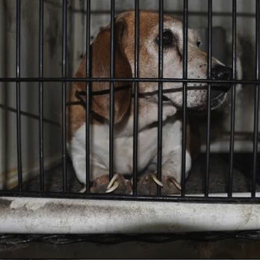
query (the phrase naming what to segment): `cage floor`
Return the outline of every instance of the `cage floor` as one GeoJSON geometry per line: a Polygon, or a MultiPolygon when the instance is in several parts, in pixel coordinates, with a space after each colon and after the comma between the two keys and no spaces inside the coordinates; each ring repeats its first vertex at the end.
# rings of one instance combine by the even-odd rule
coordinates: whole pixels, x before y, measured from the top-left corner
{"type": "MultiPolygon", "coordinates": [[[[229,172],[229,158],[228,154],[212,154],[210,158],[210,166],[209,189],[209,193],[226,193],[228,184],[229,172]]],[[[251,192],[251,187],[252,159],[252,154],[235,154],[234,159],[234,163],[233,192],[251,192]]],[[[199,194],[203,193],[206,168],[205,161],[206,163],[206,154],[201,154],[198,159],[194,161],[190,175],[186,182],[186,194],[199,194]]],[[[45,191],[61,192],[63,186],[62,169],[62,165],[61,165],[49,171],[45,172],[45,191]]],[[[67,175],[68,191],[77,192],[82,189],[82,185],[78,181],[70,161],[67,162],[67,175]]],[[[29,191],[39,191],[39,178],[35,177],[24,183],[24,190],[29,191]]],[[[257,191],[260,191],[260,179],[258,176],[257,181],[257,191]]]]}

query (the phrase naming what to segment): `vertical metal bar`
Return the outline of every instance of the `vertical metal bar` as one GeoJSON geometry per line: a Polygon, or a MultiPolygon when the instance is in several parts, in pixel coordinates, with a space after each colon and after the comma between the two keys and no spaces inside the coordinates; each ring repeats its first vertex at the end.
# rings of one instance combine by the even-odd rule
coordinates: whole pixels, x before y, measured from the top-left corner
{"type": "MultiPolygon", "coordinates": [[[[44,161],[43,132],[43,126],[44,128],[43,121],[43,81],[39,81],[39,115],[40,119],[39,124],[39,155],[40,175],[40,191],[44,191],[44,161]]],[[[44,68],[43,67],[43,47],[44,27],[44,9],[43,0],[39,0],[39,79],[43,79],[44,68]]]]}
{"type": "MultiPolygon", "coordinates": [[[[158,137],[157,164],[157,177],[160,181],[161,180],[162,174],[162,121],[163,105],[162,101],[163,95],[163,83],[159,81],[158,86],[158,137]]],[[[160,79],[164,78],[163,77],[163,36],[164,10],[164,0],[160,0],[159,3],[159,51],[158,70],[158,74],[160,79]]],[[[157,195],[158,197],[161,193],[161,188],[158,184],[157,187],[157,195]]]]}
{"type": "MultiPolygon", "coordinates": [[[[184,197],[185,195],[185,188],[186,168],[186,147],[187,127],[187,83],[183,83],[183,107],[182,134],[182,168],[181,166],[182,172],[181,185],[182,189],[181,192],[181,196],[184,197]]],[[[184,0],[183,13],[183,79],[187,79],[188,75],[188,0],[184,0]]]]}
{"type": "MultiPolygon", "coordinates": [[[[230,152],[229,167],[229,171],[228,192],[228,197],[230,198],[232,197],[233,183],[233,174],[234,154],[234,145],[235,125],[235,115],[236,95],[236,84],[233,84],[231,90],[231,117],[230,128],[231,132],[230,143],[230,152]]],[[[237,1],[233,0],[232,5],[232,62],[233,80],[237,79],[236,78],[236,61],[237,57],[236,36],[236,23],[237,1]]]]}
{"type": "MultiPolygon", "coordinates": [[[[209,192],[209,182],[210,162],[210,151],[211,131],[211,86],[212,85],[208,84],[207,99],[207,126],[206,147],[206,166],[205,187],[205,196],[207,199],[209,192]]],[[[207,69],[208,73],[207,78],[211,80],[212,70],[212,0],[208,0],[208,58],[207,62],[208,66],[207,69]]]]}
{"type": "MultiPolygon", "coordinates": [[[[91,87],[91,83],[89,82],[90,83],[86,83],[86,193],[90,193],[90,169],[91,171],[90,162],[90,103],[91,87]]],[[[91,1],[87,0],[87,6],[86,29],[86,78],[90,78],[91,76],[91,50],[90,46],[91,36],[91,1]]]]}
{"type": "MultiPolygon", "coordinates": [[[[133,195],[137,195],[137,182],[138,162],[138,125],[139,99],[138,101],[139,95],[139,83],[135,81],[134,86],[134,130],[133,128],[134,134],[133,155],[133,195]]],[[[135,67],[134,76],[135,78],[139,78],[139,26],[140,20],[139,22],[140,17],[139,12],[139,0],[135,0],[135,67]]]]}
{"type": "MultiPolygon", "coordinates": [[[[115,85],[114,81],[112,81],[110,85],[110,118],[109,139],[109,177],[111,180],[113,176],[114,166],[114,89],[115,85]]],[[[110,76],[113,80],[115,78],[115,69],[114,71],[115,62],[114,58],[115,58],[114,54],[115,48],[114,40],[115,32],[115,0],[111,0],[111,18],[110,16],[111,24],[111,29],[110,50],[110,76]]]]}
{"type": "Polygon", "coordinates": [[[63,79],[62,86],[62,151],[63,171],[63,192],[67,192],[67,164],[66,137],[66,101],[67,97],[66,88],[66,84],[65,77],[66,79],[67,58],[67,0],[63,0],[62,7],[62,76],[64,80],[63,79]]]}
{"type": "MultiPolygon", "coordinates": [[[[256,195],[256,177],[257,169],[258,149],[258,140],[259,110],[259,85],[255,85],[254,102],[254,134],[253,155],[253,166],[252,187],[252,191],[251,195],[254,199],[256,195]]],[[[256,48],[255,53],[256,59],[255,64],[256,62],[256,73],[255,71],[257,81],[259,81],[260,79],[260,72],[259,65],[260,67],[259,44],[260,37],[259,39],[260,32],[259,27],[260,29],[259,22],[260,24],[259,13],[260,9],[259,8],[259,4],[260,6],[259,0],[256,0],[256,17],[255,15],[256,23],[256,32],[255,30],[256,38],[256,48]]]]}
{"type": "MultiPolygon", "coordinates": [[[[18,175],[18,185],[19,191],[23,191],[23,187],[22,180],[23,182],[22,169],[22,154],[21,133],[21,88],[20,81],[17,81],[16,86],[16,103],[17,115],[16,119],[17,123],[17,153],[18,175]]],[[[17,0],[16,3],[16,78],[19,79],[21,71],[20,66],[21,60],[20,55],[21,57],[21,0],[17,0]]]]}

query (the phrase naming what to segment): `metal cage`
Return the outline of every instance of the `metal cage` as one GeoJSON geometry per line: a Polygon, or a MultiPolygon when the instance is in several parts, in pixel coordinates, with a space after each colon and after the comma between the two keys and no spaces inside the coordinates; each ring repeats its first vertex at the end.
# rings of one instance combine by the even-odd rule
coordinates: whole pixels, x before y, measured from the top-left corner
{"type": "MultiPolygon", "coordinates": [[[[62,44],[61,77],[47,77],[44,72],[44,15],[44,0],[39,0],[38,14],[39,18],[38,33],[38,77],[21,77],[21,71],[23,63],[21,56],[21,4],[23,0],[16,0],[16,68],[14,77],[0,77],[0,83],[16,83],[16,108],[5,107],[3,108],[16,113],[17,170],[18,186],[13,189],[0,189],[1,198],[18,197],[20,202],[29,198],[56,199],[60,198],[71,199],[83,199],[94,200],[90,203],[98,203],[102,200],[125,201],[159,202],[192,203],[234,203],[238,204],[244,203],[246,207],[254,207],[248,204],[260,203],[260,198],[256,191],[256,182],[258,171],[257,163],[258,159],[259,92],[259,58],[259,14],[259,0],[255,0],[255,75],[253,80],[237,79],[237,0],[230,0],[232,4],[232,80],[218,80],[212,79],[212,47],[213,9],[212,0],[208,0],[208,11],[202,15],[207,16],[208,24],[207,32],[208,38],[208,44],[207,79],[188,79],[188,32],[189,0],[180,0],[183,4],[183,12],[178,14],[183,16],[183,34],[184,38],[183,49],[183,78],[164,78],[163,71],[163,27],[165,10],[164,5],[165,0],[158,0],[159,10],[159,41],[158,78],[139,78],[139,18],[140,5],[139,0],[134,0],[135,22],[135,68],[133,78],[116,78],[114,53],[115,49],[115,29],[116,5],[115,0],[110,0],[111,45],[110,78],[95,78],[91,76],[91,58],[89,54],[86,65],[86,78],[81,78],[68,76],[68,4],[67,0],[62,0],[62,44]],[[183,125],[182,132],[182,190],[180,195],[172,196],[162,196],[160,187],[158,187],[156,196],[142,196],[137,194],[138,154],[138,122],[139,110],[138,106],[140,82],[154,82],[158,83],[158,109],[157,172],[159,181],[162,175],[162,123],[164,82],[179,82],[183,84],[182,90],[183,96],[182,121],[183,125]],[[97,194],[90,193],[90,142],[91,138],[90,127],[91,99],[94,95],[110,95],[109,148],[109,178],[113,178],[114,166],[114,110],[115,82],[128,82],[132,85],[134,93],[133,98],[134,109],[133,182],[133,195],[97,194]],[[185,149],[187,141],[187,83],[206,83],[208,100],[207,107],[206,154],[203,195],[187,195],[185,191],[185,149]],[[212,121],[210,96],[211,92],[211,84],[231,84],[230,129],[228,187],[224,195],[210,194],[209,187],[211,148],[211,127],[212,121]],[[73,82],[86,82],[86,91],[78,94],[86,96],[85,108],[86,112],[86,192],[82,194],[70,191],[68,187],[67,167],[68,163],[68,154],[66,148],[66,136],[67,128],[66,107],[72,104],[67,104],[67,85],[73,82]],[[234,148],[235,139],[236,87],[245,84],[254,86],[254,116],[253,149],[252,153],[253,167],[251,178],[251,189],[250,193],[233,194],[234,148]],[[63,186],[61,192],[52,192],[47,190],[45,186],[44,149],[44,124],[48,121],[44,116],[44,108],[45,104],[44,91],[45,86],[51,82],[62,84],[61,97],[62,115],[61,120],[62,148],[60,152],[62,158],[63,186]],[[31,191],[25,190],[23,186],[23,171],[22,158],[23,154],[21,117],[26,114],[38,120],[38,146],[39,169],[38,176],[40,189],[31,191]],[[22,84],[28,82],[38,83],[38,113],[31,114],[21,110],[21,92],[22,84]],[[95,93],[91,91],[92,82],[110,82],[110,93],[95,93]]],[[[91,6],[92,0],[86,0],[85,22],[86,38],[86,53],[91,53],[91,19],[92,15],[91,6]]]]}

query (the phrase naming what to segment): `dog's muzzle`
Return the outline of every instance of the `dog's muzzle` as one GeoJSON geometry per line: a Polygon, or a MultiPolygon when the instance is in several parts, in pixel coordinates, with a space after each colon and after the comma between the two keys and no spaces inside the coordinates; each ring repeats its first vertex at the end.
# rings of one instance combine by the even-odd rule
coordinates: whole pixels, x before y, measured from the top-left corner
{"type": "MultiPolygon", "coordinates": [[[[222,85],[224,84],[215,84],[211,86],[211,107],[212,109],[216,109],[217,108],[223,104],[226,98],[228,92],[231,86],[230,84],[226,85],[228,84],[222,85]]],[[[232,78],[232,70],[231,68],[220,65],[216,65],[212,70],[212,79],[215,80],[231,80],[232,78]]]]}

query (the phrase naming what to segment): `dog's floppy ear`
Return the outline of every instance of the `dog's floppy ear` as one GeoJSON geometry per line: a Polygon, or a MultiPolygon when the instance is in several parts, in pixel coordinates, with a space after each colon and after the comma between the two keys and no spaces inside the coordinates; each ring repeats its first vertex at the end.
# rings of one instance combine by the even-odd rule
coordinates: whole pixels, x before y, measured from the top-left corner
{"type": "MultiPolygon", "coordinates": [[[[92,68],[92,78],[109,78],[110,76],[110,36],[111,36],[110,27],[107,27],[100,32],[94,41],[91,47],[92,49],[92,60],[91,64],[92,68]]],[[[124,51],[123,39],[126,33],[127,25],[123,19],[115,22],[115,42],[114,65],[115,78],[132,78],[132,73],[130,64],[124,51]]],[[[132,91],[131,87],[131,83],[123,82],[115,82],[115,97],[114,116],[115,123],[119,123],[129,110],[131,102],[131,95],[132,91]]],[[[104,92],[106,89],[106,94],[92,96],[91,108],[93,112],[109,120],[110,102],[110,97],[109,93],[110,87],[110,82],[92,82],[92,92],[104,92]]],[[[86,70],[85,66],[87,57],[85,56],[81,63],[77,72],[76,73],[76,77],[85,77],[86,70]]],[[[84,91],[86,84],[83,82],[78,82],[73,85],[80,91],[84,91]]]]}

